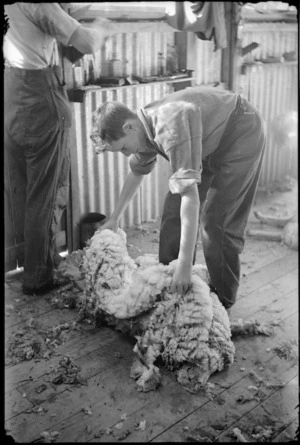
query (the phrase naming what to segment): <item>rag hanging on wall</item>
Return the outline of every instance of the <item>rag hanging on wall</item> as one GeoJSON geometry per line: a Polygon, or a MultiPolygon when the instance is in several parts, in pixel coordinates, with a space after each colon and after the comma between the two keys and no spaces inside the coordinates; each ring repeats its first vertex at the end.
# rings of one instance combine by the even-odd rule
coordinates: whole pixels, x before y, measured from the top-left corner
{"type": "Polygon", "coordinates": [[[191,2],[186,1],[182,2],[175,2],[175,14],[167,16],[167,23],[174,28],[181,31],[193,31],[200,40],[210,40],[214,39],[215,45],[215,50],[222,49],[227,47],[227,38],[225,20],[225,9],[224,2],[197,2],[199,1],[191,2]]]}

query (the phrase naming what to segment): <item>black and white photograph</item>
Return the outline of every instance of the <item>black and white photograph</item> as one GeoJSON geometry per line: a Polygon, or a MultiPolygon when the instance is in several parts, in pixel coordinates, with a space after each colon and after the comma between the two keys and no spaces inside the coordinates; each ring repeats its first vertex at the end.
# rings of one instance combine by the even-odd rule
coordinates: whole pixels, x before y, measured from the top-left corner
{"type": "Polygon", "coordinates": [[[4,443],[108,443],[263,442],[268,443],[299,442],[299,340],[298,171],[298,2],[126,1],[57,3],[4,2],[3,10],[3,50],[4,308],[4,443]]]}

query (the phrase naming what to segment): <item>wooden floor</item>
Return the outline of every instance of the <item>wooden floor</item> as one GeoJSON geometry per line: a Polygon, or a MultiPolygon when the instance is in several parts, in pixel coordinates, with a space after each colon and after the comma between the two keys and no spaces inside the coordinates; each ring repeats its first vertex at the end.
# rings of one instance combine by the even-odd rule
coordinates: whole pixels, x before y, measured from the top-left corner
{"type": "MultiPolygon", "coordinates": [[[[231,318],[256,319],[262,322],[275,321],[274,336],[257,336],[235,339],[236,352],[235,363],[227,370],[216,374],[208,381],[212,384],[208,393],[190,394],[177,383],[173,374],[161,368],[162,383],[157,391],[146,393],[138,392],[129,374],[132,361],[134,341],[108,327],[96,328],[87,323],[74,323],[78,314],[77,310],[58,306],[56,292],[51,293],[43,297],[28,297],[21,294],[21,275],[6,276],[5,293],[5,335],[7,356],[5,370],[5,424],[6,434],[13,437],[16,442],[40,442],[42,432],[49,436],[43,441],[66,442],[180,442],[191,441],[214,442],[236,442],[235,427],[239,429],[247,441],[285,442],[293,439],[298,425],[298,359],[280,354],[285,344],[292,345],[294,351],[298,352],[298,252],[274,242],[257,241],[247,237],[246,247],[242,256],[242,276],[238,300],[232,310],[231,318]],[[45,348],[44,358],[33,358],[13,364],[8,352],[12,339],[24,337],[36,331],[52,349],[45,348]],[[81,368],[77,385],[68,383],[53,383],[61,358],[68,356],[81,368]],[[60,328],[56,343],[52,335],[56,327],[63,324],[65,329],[60,328]],[[267,439],[263,440],[262,431],[266,434],[267,439]]],[[[128,231],[129,250],[134,257],[146,252],[144,246],[157,253],[157,224],[145,224],[142,228],[128,231]]],[[[280,200],[287,194],[271,195],[264,204],[280,200]]],[[[203,262],[200,245],[198,262],[203,262]]],[[[249,224],[256,224],[251,218],[249,224]]]]}

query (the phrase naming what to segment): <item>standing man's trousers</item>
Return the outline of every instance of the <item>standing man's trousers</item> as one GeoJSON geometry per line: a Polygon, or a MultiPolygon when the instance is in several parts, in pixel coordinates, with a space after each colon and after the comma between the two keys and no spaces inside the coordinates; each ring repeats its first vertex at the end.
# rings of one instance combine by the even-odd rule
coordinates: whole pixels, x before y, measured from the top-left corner
{"type": "Polygon", "coordinates": [[[30,289],[38,289],[51,283],[55,261],[55,249],[54,238],[63,211],[66,206],[68,197],[70,159],[68,138],[72,115],[61,74],[61,69],[56,66],[38,70],[28,70],[11,67],[5,67],[4,74],[4,90],[5,94],[4,123],[5,181],[6,196],[10,197],[11,216],[14,226],[20,228],[14,232],[17,243],[24,243],[24,265],[23,286],[30,289]]]}
{"type": "MultiPolygon", "coordinates": [[[[202,181],[198,186],[200,201],[200,230],[204,255],[210,278],[210,285],[214,289],[225,308],[229,308],[235,303],[240,277],[240,263],[239,256],[243,249],[245,241],[244,234],[250,211],[255,195],[260,173],[265,145],[265,124],[259,112],[250,104],[246,100],[239,97],[236,108],[230,118],[218,148],[203,161],[202,181]]],[[[159,261],[164,264],[168,264],[179,256],[181,226],[180,215],[181,195],[168,192],[165,202],[161,223],[159,253],[159,261]]]]}

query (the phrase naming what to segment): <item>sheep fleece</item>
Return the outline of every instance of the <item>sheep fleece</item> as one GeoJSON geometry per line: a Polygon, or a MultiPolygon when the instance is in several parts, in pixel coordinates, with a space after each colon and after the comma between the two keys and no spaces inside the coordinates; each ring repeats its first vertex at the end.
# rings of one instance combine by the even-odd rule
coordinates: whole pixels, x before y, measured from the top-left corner
{"type": "Polygon", "coordinates": [[[131,370],[131,375],[137,382],[137,388],[141,391],[148,391],[157,387],[160,380],[159,371],[154,363],[159,356],[167,366],[176,371],[177,379],[188,391],[195,392],[205,385],[210,375],[233,363],[235,349],[231,337],[230,324],[227,313],[215,294],[211,293],[207,284],[208,278],[206,267],[198,264],[192,267],[192,288],[183,296],[168,291],[176,264],[177,259],[168,265],[159,264],[154,255],[146,254],[134,260],[128,255],[125,232],[119,228],[116,233],[107,229],[95,232],[84,252],[83,262],[86,286],[84,301],[90,312],[105,314],[110,323],[134,335],[137,340],[134,350],[136,357],[131,370]]]}

